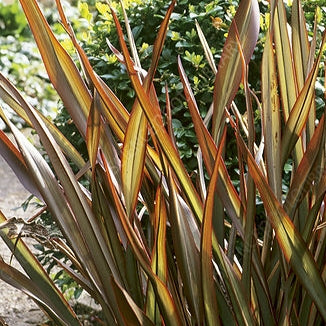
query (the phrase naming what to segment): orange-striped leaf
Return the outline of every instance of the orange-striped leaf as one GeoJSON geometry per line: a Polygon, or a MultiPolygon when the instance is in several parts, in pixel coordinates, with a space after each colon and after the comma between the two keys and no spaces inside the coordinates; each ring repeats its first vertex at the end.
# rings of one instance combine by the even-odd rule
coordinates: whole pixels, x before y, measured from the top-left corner
{"type": "Polygon", "coordinates": [[[40,52],[51,82],[58,92],[81,134],[85,136],[86,130],[86,121],[91,103],[91,96],[76,66],[71,58],[58,41],[51,30],[36,1],[37,0],[20,0],[23,9],[26,17],[29,23],[40,52]]]}
{"type": "MultiPolygon", "coordinates": [[[[126,204],[127,213],[130,217],[135,208],[137,201],[139,189],[140,189],[144,166],[146,152],[147,136],[147,119],[137,99],[134,106],[126,131],[123,149],[122,162],[122,167],[121,171],[122,175],[122,183],[126,204]]],[[[175,2],[172,2],[162,23],[160,28],[154,45],[152,61],[149,70],[148,74],[145,78],[143,87],[145,92],[148,93],[155,90],[151,87],[166,35],[170,16],[174,8],[175,2]]],[[[123,35],[119,34],[119,37],[123,39],[123,35]]],[[[130,54],[123,53],[125,56],[130,54]]]]}
{"type": "Polygon", "coordinates": [[[160,109],[157,105],[153,105],[153,103],[145,92],[136,72],[127,47],[122,35],[123,35],[122,30],[115,12],[112,12],[119,36],[119,40],[124,54],[126,65],[132,84],[142,108],[154,132],[161,147],[170,163],[179,179],[184,191],[190,202],[199,221],[202,221],[203,209],[201,201],[183,164],[175,147],[164,126],[161,114],[160,109]]]}
{"type": "Polygon", "coordinates": [[[215,81],[214,94],[214,105],[212,134],[215,142],[218,142],[218,136],[222,127],[225,108],[230,105],[238,89],[241,79],[243,73],[241,60],[238,49],[237,33],[239,34],[240,42],[244,55],[246,63],[248,63],[255,47],[258,36],[259,28],[259,9],[257,0],[244,0],[241,1],[228,33],[228,37],[224,46],[220,61],[218,66],[218,70],[215,81]]]}

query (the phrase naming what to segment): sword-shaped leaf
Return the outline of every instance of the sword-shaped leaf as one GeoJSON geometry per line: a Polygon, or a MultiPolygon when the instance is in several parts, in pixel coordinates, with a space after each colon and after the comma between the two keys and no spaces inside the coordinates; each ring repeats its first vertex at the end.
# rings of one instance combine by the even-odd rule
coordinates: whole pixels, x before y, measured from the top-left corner
{"type": "Polygon", "coordinates": [[[82,135],[86,134],[86,121],[91,103],[91,96],[76,66],[71,58],[56,38],[51,30],[36,1],[37,0],[21,0],[20,2],[30,26],[42,57],[43,62],[50,78],[51,82],[58,92],[73,120],[82,135]]]}
{"type": "MultiPolygon", "coordinates": [[[[36,258],[21,239],[9,239],[7,228],[1,228],[1,236],[16,258],[26,273],[28,277],[24,276],[24,280],[20,276],[21,272],[16,271],[13,267],[7,265],[3,262],[1,262],[0,273],[1,278],[17,288],[22,290],[36,299],[40,293],[39,301],[45,310],[50,313],[53,317],[60,316],[62,325],[63,325],[62,320],[71,325],[80,325],[76,316],[72,309],[63,296],[58,290],[49,276],[36,258]],[[46,298],[44,297],[46,293],[46,298]]],[[[0,211],[0,221],[1,225],[5,225],[8,221],[0,211]]]]}
{"type": "Polygon", "coordinates": [[[40,199],[43,199],[33,179],[30,174],[22,156],[15,146],[3,131],[1,129],[0,134],[0,155],[4,158],[24,187],[34,195],[40,199]]]}
{"type": "MultiPolygon", "coordinates": [[[[153,228],[154,230],[154,243],[152,253],[152,261],[151,263],[153,271],[165,284],[167,280],[168,265],[167,261],[166,246],[166,236],[167,214],[167,209],[164,196],[160,185],[159,187],[156,194],[155,201],[156,203],[155,208],[153,228]]],[[[151,320],[156,324],[160,322],[160,315],[156,299],[151,285],[150,283],[147,290],[146,303],[146,312],[148,316],[149,314],[151,320]]]]}
{"type": "MultiPolygon", "coordinates": [[[[2,261],[0,261],[0,278],[7,283],[20,290],[29,296],[37,302],[48,314],[57,325],[71,325],[80,326],[81,324],[66,301],[66,308],[63,303],[59,306],[57,306],[57,302],[51,301],[56,299],[50,291],[44,285],[36,280],[32,280],[18,270],[2,261]],[[68,314],[68,306],[70,310],[68,314]]],[[[57,297],[60,296],[56,293],[57,297]]]]}
{"type": "Polygon", "coordinates": [[[167,325],[172,326],[182,325],[182,315],[176,306],[166,285],[153,271],[151,267],[149,258],[143,244],[133,228],[127,216],[123,205],[114,186],[109,172],[106,170],[107,181],[111,191],[112,198],[114,202],[115,208],[119,217],[125,233],[131,247],[136,257],[138,262],[147,275],[153,287],[160,309],[162,315],[167,325]]]}
{"type": "Polygon", "coordinates": [[[292,44],[294,65],[299,91],[304,86],[304,82],[309,73],[311,67],[309,67],[309,54],[310,48],[308,38],[308,34],[306,22],[303,10],[302,9],[301,1],[297,0],[294,0],[292,6],[292,44]]]}
{"type": "Polygon", "coordinates": [[[220,325],[219,310],[217,305],[216,292],[214,290],[216,287],[214,279],[212,261],[212,246],[213,224],[212,222],[214,213],[214,202],[217,183],[220,160],[219,158],[221,155],[225,145],[226,133],[226,129],[225,129],[215,160],[215,164],[208,189],[207,196],[205,203],[203,223],[202,223],[201,246],[200,257],[201,255],[201,274],[202,288],[204,307],[205,319],[208,326],[220,325]]]}
{"type": "Polygon", "coordinates": [[[307,148],[294,176],[284,204],[284,208],[289,216],[292,217],[302,196],[308,191],[315,179],[313,175],[313,168],[315,164],[318,154],[321,149],[323,141],[325,138],[325,116],[323,115],[307,148]]]}
{"type": "Polygon", "coordinates": [[[290,43],[287,26],[286,14],[283,2],[276,0],[271,2],[271,8],[275,10],[275,16],[272,10],[272,18],[274,15],[274,21],[271,22],[273,29],[273,35],[275,46],[275,51],[277,63],[280,91],[283,107],[284,121],[287,121],[288,117],[297,97],[297,88],[294,69],[293,58],[290,43]]]}
{"type": "MultiPolygon", "coordinates": [[[[68,163],[46,127],[36,113],[32,109],[28,113],[53,164],[57,173],[58,177],[61,182],[62,188],[59,186],[58,181],[41,155],[19,132],[11,123],[10,126],[26,162],[47,206],[59,225],[61,230],[72,247],[72,248],[94,285],[94,291],[100,293],[99,298],[103,298],[101,303],[105,308],[104,298],[106,298],[114,307],[115,303],[108,287],[104,287],[105,281],[112,272],[119,281],[119,275],[108,249],[105,245],[103,237],[86,198],[75,178],[68,163]]],[[[112,315],[107,317],[112,319],[112,315]]]]}
{"type": "Polygon", "coordinates": [[[135,104],[129,120],[123,145],[122,159],[121,161],[122,185],[123,193],[125,198],[127,214],[131,217],[137,203],[138,195],[140,189],[144,166],[147,140],[147,121],[139,105],[138,100],[135,104]]]}
{"type": "MultiPolygon", "coordinates": [[[[153,105],[149,97],[146,93],[142,85],[134,68],[134,65],[130,57],[129,52],[123,38],[120,37],[119,39],[125,58],[126,65],[132,84],[142,108],[153,130],[162,149],[179,179],[185,194],[188,198],[194,210],[195,214],[199,221],[202,221],[203,211],[202,203],[199,196],[195,189],[175,147],[164,126],[161,114],[160,109],[157,105],[153,105]]],[[[117,17],[113,10],[112,13],[119,35],[122,35],[122,30],[117,17]]]]}
{"type": "MultiPolygon", "coordinates": [[[[84,69],[92,84],[96,89],[104,104],[105,105],[101,105],[101,111],[107,120],[110,126],[121,142],[123,140],[126,127],[129,116],[128,112],[117,97],[113,92],[99,77],[94,71],[90,63],[86,54],[82,48],[78,43],[70,24],[68,22],[64,13],[60,0],[56,0],[57,5],[62,24],[69,34],[73,44],[79,55],[79,57],[84,69]]],[[[91,97],[88,104],[88,108],[90,108],[91,102],[91,97]]],[[[88,115],[88,111],[85,113],[87,118],[88,115]]]]}
{"type": "MultiPolygon", "coordinates": [[[[130,217],[137,203],[138,193],[140,189],[144,166],[146,152],[147,136],[147,120],[145,115],[138,100],[136,100],[131,115],[127,128],[123,147],[122,164],[122,180],[123,192],[125,197],[127,213],[129,217],[130,217]]],[[[154,77],[162,50],[167,31],[169,20],[175,4],[174,0],[168,10],[160,27],[154,46],[151,64],[143,85],[144,91],[148,94],[155,91],[152,85],[154,77]]],[[[118,30],[118,34],[120,39],[124,37],[118,30]]],[[[124,53],[124,56],[129,55],[128,53],[124,53]]]]}
{"type": "Polygon", "coordinates": [[[259,9],[257,0],[245,0],[241,1],[235,16],[228,32],[228,36],[226,40],[218,67],[218,70],[216,75],[214,91],[214,103],[212,135],[216,143],[223,123],[224,111],[231,103],[238,90],[243,72],[241,58],[238,49],[237,33],[239,35],[240,43],[243,51],[246,64],[248,64],[254,50],[258,38],[259,28],[259,9]]]}
{"type": "Polygon", "coordinates": [[[176,259],[184,287],[185,295],[189,305],[189,309],[196,320],[196,323],[202,324],[203,320],[201,301],[201,293],[200,270],[200,260],[198,242],[196,245],[196,239],[193,235],[188,219],[194,219],[187,205],[179,199],[179,195],[176,184],[171,175],[169,175],[169,183],[170,214],[169,219],[171,226],[172,237],[175,250],[176,259]]]}
{"type": "Polygon", "coordinates": [[[280,198],[281,194],[281,167],[280,163],[281,143],[281,125],[280,108],[276,70],[272,40],[270,31],[267,32],[266,38],[266,42],[263,56],[262,67],[262,102],[263,128],[265,144],[265,149],[267,172],[269,183],[277,198],[280,198]]]}
{"type": "MultiPolygon", "coordinates": [[[[0,91],[1,97],[4,101],[7,104],[24,120],[26,124],[33,128],[32,122],[29,119],[25,109],[30,106],[19,94],[19,92],[13,84],[0,73],[0,91]]],[[[80,153],[74,148],[68,140],[50,120],[44,116],[41,112],[37,111],[37,113],[46,125],[51,133],[66,155],[75,163],[78,168],[83,169],[85,168],[86,164],[80,153]]],[[[3,120],[6,121],[5,116],[0,109],[0,114],[3,120]]],[[[85,173],[88,174],[88,172],[85,173]]]]}

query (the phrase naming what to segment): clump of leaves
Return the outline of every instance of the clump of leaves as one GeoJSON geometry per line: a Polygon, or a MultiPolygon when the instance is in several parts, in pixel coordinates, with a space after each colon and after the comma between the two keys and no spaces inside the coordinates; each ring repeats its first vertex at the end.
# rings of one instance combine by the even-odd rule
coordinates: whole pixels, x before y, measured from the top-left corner
{"type": "MultiPolygon", "coordinates": [[[[202,29],[197,29],[205,55],[215,76],[211,110],[203,120],[180,56],[178,67],[187,106],[192,119],[198,147],[197,179],[193,182],[180,156],[174,136],[169,91],[162,106],[153,84],[175,2],[168,8],[157,33],[147,70],[142,67],[129,25],[126,21],[129,48],[115,10],[110,9],[119,41],[119,48],[108,41],[108,47],[126,69],[135,95],[130,112],[93,69],[64,14],[60,1],[56,1],[61,21],[79,57],[80,70],[54,35],[35,0],[20,0],[49,76],[71,118],[87,145],[88,163],[50,121],[25,101],[13,85],[0,73],[1,98],[30,125],[38,134],[53,168],[0,110],[1,116],[14,135],[18,148],[1,132],[1,152],[30,191],[43,201],[62,233],[63,237],[46,237],[48,244],[62,252],[69,261],[57,260],[61,267],[101,305],[105,325],[234,325],[278,324],[323,325],[326,320],[325,253],[325,120],[323,111],[316,124],[315,85],[323,55],[326,33],[316,49],[317,32],[309,41],[300,1],[293,1],[290,30],[283,1],[270,1],[270,19],[265,40],[261,78],[261,96],[254,93],[248,82],[249,64],[259,36],[260,19],[258,1],[242,0],[232,20],[217,69],[202,29]],[[238,174],[234,174],[225,163],[225,147],[229,139],[235,142],[238,155],[238,174]],[[262,236],[257,230],[256,214],[258,205],[263,205],[264,219],[262,236]],[[237,105],[233,100],[241,85],[244,101],[237,105]],[[282,177],[290,174],[288,190],[283,188],[282,177]],[[87,190],[79,180],[81,176],[89,180],[90,186],[87,190]],[[255,130],[255,119],[260,120],[261,132],[255,130]],[[255,117],[254,102],[262,113],[255,117]],[[235,252],[236,242],[243,249],[241,253],[235,252]],[[77,173],[71,170],[71,161],[78,169],[77,173]],[[209,115],[212,120],[208,129],[209,115]]],[[[18,235],[27,228],[31,232],[31,225],[20,220],[16,228],[0,213],[2,236],[26,272],[24,275],[4,261],[0,261],[1,278],[30,295],[58,325],[80,325],[81,321],[43,268],[18,235]]]]}

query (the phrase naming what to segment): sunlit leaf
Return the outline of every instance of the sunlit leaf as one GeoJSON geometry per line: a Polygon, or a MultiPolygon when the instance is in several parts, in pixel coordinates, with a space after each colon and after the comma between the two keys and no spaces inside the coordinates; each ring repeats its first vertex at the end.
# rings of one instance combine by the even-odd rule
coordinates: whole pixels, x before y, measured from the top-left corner
{"type": "Polygon", "coordinates": [[[20,2],[25,13],[25,15],[29,23],[43,60],[46,69],[53,85],[58,92],[81,134],[85,135],[86,131],[86,121],[91,103],[91,97],[87,88],[80,74],[71,58],[54,35],[35,0],[21,0],[20,2]]]}
{"type": "Polygon", "coordinates": [[[218,138],[223,122],[224,111],[226,107],[229,107],[238,90],[241,79],[243,73],[241,60],[238,49],[237,34],[239,34],[241,46],[243,50],[244,56],[247,64],[249,62],[257,41],[259,29],[259,11],[258,2],[255,0],[246,0],[241,2],[228,32],[228,36],[224,46],[220,61],[219,60],[218,70],[215,81],[214,94],[214,105],[212,134],[215,142],[217,142],[218,138]]]}
{"type": "MultiPolygon", "coordinates": [[[[274,192],[275,196],[279,199],[281,198],[281,180],[282,176],[281,171],[281,121],[277,74],[273,48],[271,31],[269,30],[266,36],[266,42],[263,55],[262,64],[262,111],[263,131],[265,146],[265,151],[267,175],[269,184],[274,192]]],[[[271,224],[267,221],[264,233],[264,245],[262,251],[262,259],[264,266],[270,255],[270,249],[272,238],[272,229],[271,224]]]]}
{"type": "Polygon", "coordinates": [[[205,55],[211,68],[215,75],[217,73],[217,69],[215,63],[213,55],[210,49],[204,34],[199,24],[196,19],[195,24],[196,22],[196,28],[202,45],[205,52],[205,55]]]}
{"type": "Polygon", "coordinates": [[[292,43],[294,64],[298,85],[299,91],[303,87],[305,79],[308,76],[310,68],[309,67],[309,52],[310,48],[308,40],[308,34],[306,22],[303,10],[302,9],[301,1],[294,0],[292,4],[292,43]]]}
{"type": "Polygon", "coordinates": [[[277,62],[280,91],[283,107],[283,117],[286,122],[293,106],[296,100],[297,92],[298,92],[296,82],[294,68],[293,59],[287,27],[286,13],[284,5],[282,1],[273,0],[271,4],[273,9],[275,5],[275,10],[274,21],[271,22],[273,29],[273,35],[275,44],[276,64],[277,62]]]}
{"type": "MultiPolygon", "coordinates": [[[[147,119],[137,99],[133,108],[126,132],[123,149],[122,164],[122,181],[128,216],[130,216],[135,207],[137,199],[143,172],[146,151],[147,135],[147,119]]],[[[169,21],[175,2],[172,3],[165,16],[160,28],[154,45],[152,61],[147,75],[144,80],[144,91],[150,95],[150,91],[154,92],[152,85],[153,80],[166,35],[169,21]]],[[[135,51],[135,46],[131,48],[135,51]]],[[[123,37],[121,34],[119,38],[123,37]]]]}
{"type": "Polygon", "coordinates": [[[262,102],[263,124],[263,128],[265,144],[265,149],[267,170],[267,174],[270,186],[271,186],[277,198],[280,198],[281,194],[281,167],[280,163],[281,143],[281,132],[280,109],[279,96],[277,86],[278,86],[275,62],[272,41],[270,32],[267,33],[262,65],[262,102]]]}
{"type": "Polygon", "coordinates": [[[159,107],[152,105],[150,100],[143,88],[135,70],[126,45],[123,39],[123,33],[117,17],[112,10],[112,14],[118,31],[120,44],[123,50],[127,69],[132,83],[137,95],[137,97],[155,134],[160,145],[170,163],[178,177],[193,208],[198,220],[202,219],[203,208],[199,197],[179,156],[164,126],[159,107]]]}

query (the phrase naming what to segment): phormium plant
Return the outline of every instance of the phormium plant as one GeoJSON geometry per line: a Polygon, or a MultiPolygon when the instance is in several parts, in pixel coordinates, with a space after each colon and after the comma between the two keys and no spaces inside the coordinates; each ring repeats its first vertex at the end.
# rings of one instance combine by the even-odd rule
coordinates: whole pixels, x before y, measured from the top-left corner
{"type": "Polygon", "coordinates": [[[0,261],[0,278],[29,294],[57,325],[81,325],[78,317],[19,235],[30,234],[65,254],[71,265],[59,261],[63,269],[101,305],[105,325],[282,325],[321,325],[326,321],[325,254],[325,218],[324,203],[326,187],[325,158],[325,128],[324,113],[317,117],[315,103],[315,84],[323,56],[325,36],[317,43],[317,32],[309,41],[300,1],[293,1],[291,19],[288,23],[283,1],[270,1],[270,19],[265,39],[261,77],[261,95],[253,93],[248,82],[248,66],[259,35],[260,17],[257,0],[242,0],[231,24],[217,69],[201,28],[197,28],[206,55],[215,74],[214,92],[212,97],[211,126],[202,118],[180,58],[177,62],[187,104],[194,126],[199,148],[196,183],[191,179],[180,156],[174,139],[169,95],[167,91],[164,108],[160,106],[153,83],[175,1],[170,5],[157,33],[147,71],[141,68],[133,37],[126,18],[128,46],[115,12],[111,10],[120,44],[119,49],[107,41],[108,46],[127,71],[135,93],[134,102],[130,113],[112,90],[94,71],[65,16],[60,0],[56,1],[61,21],[78,54],[80,71],[53,33],[35,0],[20,0],[51,81],[87,146],[89,162],[85,161],[79,153],[48,119],[26,102],[19,92],[4,76],[0,75],[0,97],[37,132],[51,163],[51,168],[37,149],[22,135],[1,110],[1,116],[14,135],[18,148],[1,132],[0,150],[28,190],[42,200],[63,234],[64,240],[54,237],[37,224],[1,215],[0,234],[27,273],[21,273],[6,262],[0,261]],[[231,136],[238,149],[238,180],[231,179],[224,158],[225,144],[231,136]],[[257,234],[256,207],[261,200],[266,217],[262,235],[257,234]],[[286,164],[292,166],[289,189],[281,189],[286,164]],[[253,112],[256,105],[261,111],[261,133],[256,133],[253,112]],[[241,83],[245,108],[239,109],[233,101],[241,83]],[[79,181],[80,176],[88,178],[90,186],[87,190],[79,181]],[[69,166],[72,161],[79,170],[75,174],[69,166]],[[235,252],[236,244],[244,249],[241,255],[235,252]]]}

